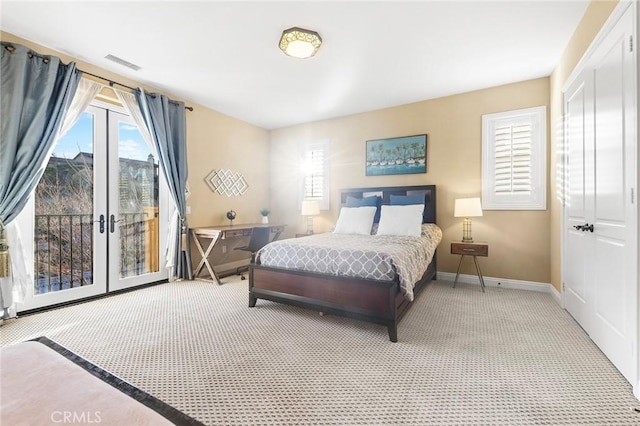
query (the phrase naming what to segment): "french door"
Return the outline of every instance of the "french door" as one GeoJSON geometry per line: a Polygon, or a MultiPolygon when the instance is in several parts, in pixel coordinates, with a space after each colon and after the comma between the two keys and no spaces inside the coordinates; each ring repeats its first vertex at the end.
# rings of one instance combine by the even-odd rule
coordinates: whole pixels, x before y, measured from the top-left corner
{"type": "Polygon", "coordinates": [[[33,265],[33,284],[27,291],[24,302],[17,307],[19,312],[99,295],[166,279],[164,252],[160,248],[165,246],[168,199],[166,186],[159,170],[157,157],[143,139],[133,121],[125,113],[91,105],[72,129],[57,142],[44,175],[25,209],[18,219],[28,263],[33,265]]]}
{"type": "Polygon", "coordinates": [[[119,290],[166,279],[168,275],[165,266],[164,251],[159,247],[166,247],[169,196],[157,157],[143,140],[131,117],[109,110],[108,117],[110,139],[107,152],[108,162],[108,216],[104,219],[109,223],[105,232],[108,236],[109,257],[108,290],[119,290]]]}

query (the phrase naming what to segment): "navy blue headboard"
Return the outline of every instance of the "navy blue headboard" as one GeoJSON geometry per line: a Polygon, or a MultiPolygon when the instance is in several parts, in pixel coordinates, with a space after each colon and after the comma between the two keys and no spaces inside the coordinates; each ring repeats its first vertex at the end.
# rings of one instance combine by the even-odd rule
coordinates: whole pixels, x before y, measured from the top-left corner
{"type": "MultiPolygon", "coordinates": [[[[436,185],[422,185],[420,186],[383,187],[361,188],[355,188],[341,189],[341,206],[346,205],[346,200],[348,196],[361,198],[373,195],[377,195],[381,197],[381,204],[386,205],[390,204],[390,199],[391,195],[412,195],[425,193],[425,207],[423,215],[423,223],[436,223],[436,185]]],[[[378,214],[375,219],[379,218],[378,214]]]]}

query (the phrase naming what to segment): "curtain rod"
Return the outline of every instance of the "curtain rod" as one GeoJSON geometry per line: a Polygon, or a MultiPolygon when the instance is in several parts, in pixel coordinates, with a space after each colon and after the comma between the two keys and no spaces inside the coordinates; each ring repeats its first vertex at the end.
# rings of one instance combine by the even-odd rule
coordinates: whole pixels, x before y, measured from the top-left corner
{"type": "MultiPolygon", "coordinates": [[[[95,77],[108,82],[110,87],[113,87],[113,85],[118,85],[134,91],[138,90],[138,89],[114,81],[98,75],[90,73],[80,69],[77,69],[85,74],[95,77]]],[[[36,56],[42,58],[47,64],[49,60],[48,55],[42,55],[35,52],[29,49],[28,55],[32,56],[36,56]]],[[[12,53],[15,51],[15,47],[12,44],[3,42],[5,49],[12,53]]],[[[185,110],[186,109],[190,111],[193,111],[193,107],[185,106],[185,110]]],[[[178,103],[174,101],[170,101],[170,103],[178,103]]]]}
{"type": "MultiPolygon", "coordinates": [[[[87,72],[83,70],[78,70],[85,74],[95,77],[108,82],[110,87],[113,87],[113,85],[118,85],[124,87],[133,91],[137,91],[138,89],[129,86],[121,83],[116,82],[107,78],[87,72]]],[[[193,111],[193,107],[189,106],[185,106],[185,110],[186,109],[190,111],[193,111]]],[[[174,103],[178,103],[174,101],[170,101],[170,103],[174,103]]]]}

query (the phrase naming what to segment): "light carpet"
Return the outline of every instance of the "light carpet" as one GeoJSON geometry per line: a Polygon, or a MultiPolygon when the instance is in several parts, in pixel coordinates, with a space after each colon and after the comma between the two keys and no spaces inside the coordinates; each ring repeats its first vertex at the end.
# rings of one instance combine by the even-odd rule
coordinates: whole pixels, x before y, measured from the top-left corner
{"type": "Polygon", "coordinates": [[[453,290],[450,283],[434,282],[427,287],[398,326],[399,343],[390,343],[385,327],[260,300],[255,308],[248,308],[247,282],[228,276],[222,286],[200,281],[169,283],[8,321],[0,329],[0,344],[5,345],[44,335],[196,419],[210,425],[594,425],[639,425],[640,415],[632,410],[640,406],[630,386],[575,322],[548,294],[492,287],[482,294],[476,286],[459,285],[453,290]]]}

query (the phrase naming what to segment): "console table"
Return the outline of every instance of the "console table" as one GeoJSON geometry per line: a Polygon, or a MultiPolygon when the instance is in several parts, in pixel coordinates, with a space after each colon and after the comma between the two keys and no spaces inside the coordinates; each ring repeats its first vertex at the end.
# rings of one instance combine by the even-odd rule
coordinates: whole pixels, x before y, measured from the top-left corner
{"type": "Polygon", "coordinates": [[[220,280],[209,259],[209,256],[216,244],[223,240],[251,236],[253,228],[258,227],[262,228],[266,227],[270,228],[271,237],[271,241],[277,240],[284,229],[285,225],[275,224],[249,223],[251,224],[244,224],[192,228],[191,231],[195,245],[202,258],[194,272],[194,277],[198,277],[203,268],[206,268],[212,280],[221,285],[220,280]],[[201,241],[209,240],[206,250],[204,250],[201,241]]]}

